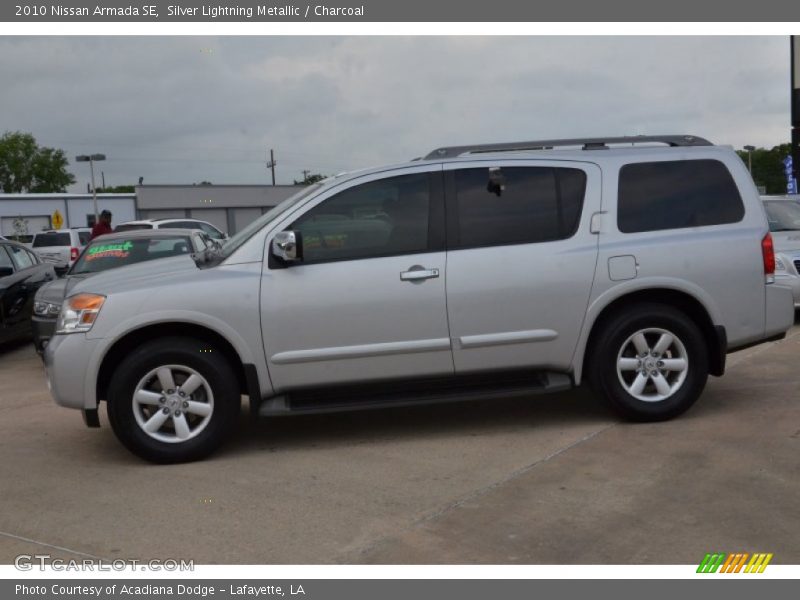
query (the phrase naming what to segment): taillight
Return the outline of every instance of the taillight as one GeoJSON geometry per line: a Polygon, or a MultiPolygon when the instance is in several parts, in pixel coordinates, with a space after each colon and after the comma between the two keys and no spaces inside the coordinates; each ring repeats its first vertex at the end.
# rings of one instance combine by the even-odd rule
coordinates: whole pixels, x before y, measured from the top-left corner
{"type": "Polygon", "coordinates": [[[761,242],[763,262],[764,273],[768,280],[770,279],[774,279],[775,267],[776,266],[773,240],[770,233],[767,233],[761,242]]]}
{"type": "MultiPolygon", "coordinates": [[[[71,247],[70,250],[70,259],[71,261],[75,261],[78,259],[79,255],[79,249],[75,247],[71,247]]],[[[773,265],[774,267],[774,263],[773,261],[773,265]]]]}

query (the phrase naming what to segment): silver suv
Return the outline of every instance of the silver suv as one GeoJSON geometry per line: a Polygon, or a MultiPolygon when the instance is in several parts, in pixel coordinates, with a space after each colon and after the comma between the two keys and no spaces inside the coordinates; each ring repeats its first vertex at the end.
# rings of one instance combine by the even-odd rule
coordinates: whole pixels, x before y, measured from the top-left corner
{"type": "Polygon", "coordinates": [[[105,399],[111,427],[124,445],[139,456],[158,463],[202,458],[218,447],[235,426],[244,394],[254,415],[284,415],[520,395],[569,389],[585,381],[623,417],[644,422],[671,418],[687,410],[701,394],[708,375],[722,376],[727,352],[784,336],[794,317],[791,289],[774,285],[774,254],[764,210],[748,171],[733,151],[692,136],[648,137],[546,141],[443,148],[408,163],[341,175],[311,186],[263,215],[218,249],[112,270],[75,285],[61,308],[56,333],[44,354],[49,385],[57,404],[82,410],[87,425],[98,426],[98,402],[105,399]]]}

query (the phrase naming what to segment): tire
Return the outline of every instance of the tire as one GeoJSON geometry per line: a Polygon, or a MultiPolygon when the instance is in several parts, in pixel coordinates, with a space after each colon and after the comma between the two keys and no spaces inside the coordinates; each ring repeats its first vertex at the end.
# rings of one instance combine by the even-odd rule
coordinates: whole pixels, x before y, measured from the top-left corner
{"type": "Polygon", "coordinates": [[[108,392],[107,408],[110,424],[116,436],[126,448],[139,457],[155,463],[174,463],[194,461],[208,456],[222,444],[235,426],[240,410],[240,392],[235,372],[224,356],[206,343],[192,338],[170,337],[148,342],[139,347],[117,367],[112,377],[108,392]]]}
{"type": "Polygon", "coordinates": [[[589,356],[588,380],[593,390],[610,404],[613,410],[625,418],[634,421],[659,421],[672,418],[688,410],[702,393],[708,376],[708,355],[706,343],[698,326],[684,313],[670,306],[653,303],[643,303],[622,310],[610,316],[597,332],[589,356]]]}

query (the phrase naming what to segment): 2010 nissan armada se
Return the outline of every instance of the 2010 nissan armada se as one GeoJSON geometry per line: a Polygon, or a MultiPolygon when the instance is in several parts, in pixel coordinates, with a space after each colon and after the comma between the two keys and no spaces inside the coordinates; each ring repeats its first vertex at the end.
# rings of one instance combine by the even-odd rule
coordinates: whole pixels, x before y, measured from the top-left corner
{"type": "Polygon", "coordinates": [[[217,249],[109,271],[76,286],[61,308],[57,330],[44,355],[49,386],[57,404],[82,410],[87,425],[98,426],[98,401],[106,400],[110,424],[121,442],[135,454],[155,462],[195,461],[216,449],[234,427],[245,394],[255,415],[281,415],[529,394],[571,388],[585,381],[623,417],[644,421],[668,419],[688,409],[702,393],[708,375],[723,375],[727,352],[784,336],[794,317],[792,290],[774,285],[774,255],[764,211],[748,171],[732,149],[715,146],[700,137],[679,136],[557,140],[442,148],[409,163],[341,175],[310,187],[266,213],[217,249]]]}

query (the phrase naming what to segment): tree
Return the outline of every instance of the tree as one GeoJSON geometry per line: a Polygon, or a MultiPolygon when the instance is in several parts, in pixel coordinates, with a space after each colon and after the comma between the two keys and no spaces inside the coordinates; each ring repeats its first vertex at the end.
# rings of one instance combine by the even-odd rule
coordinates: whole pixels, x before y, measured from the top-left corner
{"type": "Polygon", "coordinates": [[[784,170],[783,160],[791,154],[791,144],[782,144],[771,149],[759,148],[754,149],[749,158],[747,150],[736,151],[747,166],[750,157],[752,161],[752,176],[756,185],[764,187],[767,194],[785,194],[787,190],[787,182],[784,170]]]}
{"type": "Polygon", "coordinates": [[[294,180],[294,185],[310,185],[326,179],[327,177],[326,175],[315,173],[313,173],[309,170],[303,170],[304,179],[302,181],[294,180]]]}
{"type": "Polygon", "coordinates": [[[75,183],[75,178],[67,169],[68,162],[62,150],[38,146],[32,134],[20,132],[6,132],[0,139],[0,188],[5,193],[15,193],[32,192],[36,193],[65,192],[68,185],[75,183]]]}

